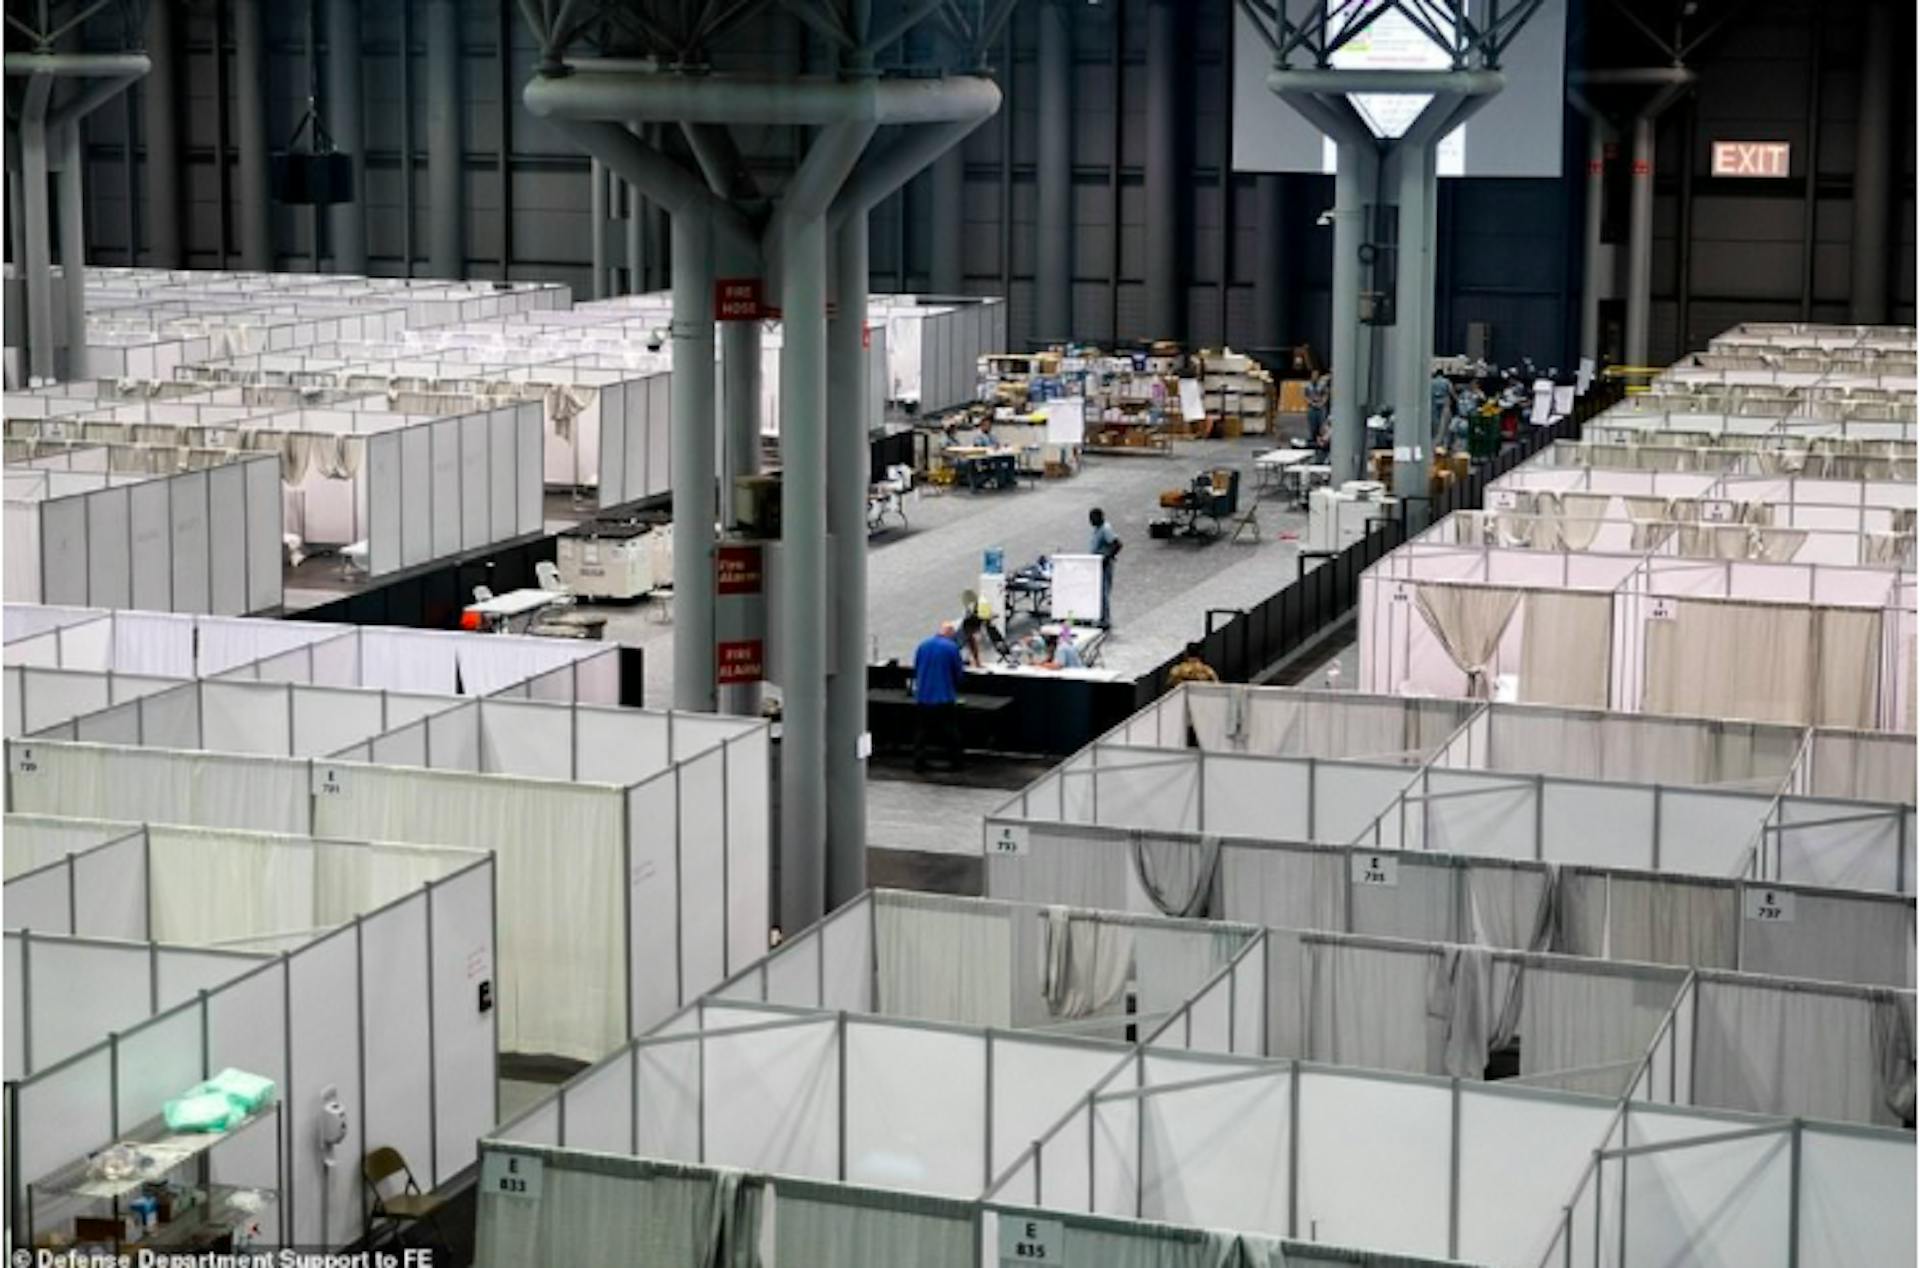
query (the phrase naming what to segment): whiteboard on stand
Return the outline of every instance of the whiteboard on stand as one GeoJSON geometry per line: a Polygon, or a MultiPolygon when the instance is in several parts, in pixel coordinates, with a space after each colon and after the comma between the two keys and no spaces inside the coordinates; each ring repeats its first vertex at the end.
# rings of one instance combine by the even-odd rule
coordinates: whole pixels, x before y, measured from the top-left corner
{"type": "Polygon", "coordinates": [[[1100,619],[1102,558],[1096,555],[1056,555],[1052,557],[1051,614],[1054,620],[1096,624],[1100,619]]]}
{"type": "Polygon", "coordinates": [[[1051,445],[1080,445],[1084,443],[1085,433],[1085,399],[1080,397],[1067,397],[1045,402],[1043,406],[1046,416],[1046,442],[1051,445]]]}
{"type": "Polygon", "coordinates": [[[1201,385],[1199,379],[1183,378],[1179,380],[1179,401],[1184,421],[1191,423],[1204,419],[1206,412],[1203,403],[1201,385]]]}

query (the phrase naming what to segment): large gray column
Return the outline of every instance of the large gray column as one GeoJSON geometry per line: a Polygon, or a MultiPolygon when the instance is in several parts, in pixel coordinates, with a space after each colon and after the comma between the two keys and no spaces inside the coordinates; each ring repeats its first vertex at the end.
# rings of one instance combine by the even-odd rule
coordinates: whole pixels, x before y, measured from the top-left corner
{"type": "Polygon", "coordinates": [[[956,147],[934,163],[929,176],[931,212],[930,224],[931,244],[930,290],[939,295],[964,294],[964,236],[965,162],[961,147],[956,147]]]}
{"type": "Polygon", "coordinates": [[[1632,126],[1631,187],[1626,324],[1626,361],[1631,366],[1646,366],[1649,354],[1650,303],[1652,262],[1652,233],[1656,120],[1653,114],[1643,112],[1635,117],[1632,126]]]}
{"type": "Polygon", "coordinates": [[[674,585],[673,698],[677,709],[711,712],[717,708],[714,623],[715,591],[715,332],[713,306],[713,240],[710,220],[700,215],[675,216],[672,228],[674,271],[672,338],[673,371],[671,457],[674,523],[673,564],[674,585]]]}
{"type": "Polygon", "coordinates": [[[1287,311],[1291,287],[1291,252],[1282,248],[1285,210],[1285,178],[1278,174],[1263,174],[1255,178],[1255,225],[1258,238],[1267,247],[1257,251],[1254,284],[1253,343],[1271,359],[1269,364],[1278,364],[1276,350],[1288,344],[1287,311]]]}
{"type": "Polygon", "coordinates": [[[1580,356],[1599,365],[1599,307],[1610,288],[1612,258],[1602,242],[1605,196],[1605,160],[1609,129],[1598,117],[1587,116],[1588,148],[1583,235],[1583,278],[1581,298],[1580,356]]]}
{"type": "Polygon", "coordinates": [[[146,223],[149,248],[146,263],[158,268],[180,268],[185,262],[181,224],[181,156],[178,120],[180,90],[176,0],[152,0],[148,13],[147,50],[151,68],[143,86],[144,107],[139,116],[144,122],[147,199],[146,223]]]}
{"type": "Polygon", "coordinates": [[[1035,269],[1034,306],[1034,336],[1040,340],[1059,341],[1073,339],[1072,292],[1073,261],[1072,212],[1072,12],[1062,0],[1042,0],[1037,13],[1039,27],[1035,269]]]}
{"type": "Polygon", "coordinates": [[[1896,260],[1889,250],[1892,210],[1891,197],[1893,63],[1896,53],[1891,7],[1887,0],[1872,0],[1866,11],[1853,182],[1850,321],[1865,324],[1885,324],[1889,319],[1889,282],[1896,260]]]}
{"type": "Polygon", "coordinates": [[[81,121],[77,119],[60,130],[61,164],[57,175],[60,254],[65,305],[64,340],[66,355],[63,377],[73,380],[89,377],[86,354],[85,239],[84,161],[81,140],[81,121]]]}
{"type": "Polygon", "coordinates": [[[1148,0],[1146,50],[1147,106],[1145,169],[1146,284],[1145,289],[1145,329],[1139,333],[1151,338],[1185,339],[1188,307],[1180,267],[1179,203],[1183,181],[1179,170],[1180,130],[1188,122],[1180,101],[1181,62],[1179,56],[1182,28],[1188,17],[1174,0],[1148,0]]]}
{"type": "Polygon", "coordinates": [[[782,667],[781,818],[781,919],[785,929],[799,930],[823,913],[826,890],[825,844],[826,618],[827,347],[825,309],[827,285],[827,241],[824,221],[816,218],[787,225],[781,249],[781,292],[784,334],[781,375],[782,533],[780,662],[782,667]]]}
{"type": "Polygon", "coordinates": [[[863,335],[868,309],[869,259],[869,215],[863,210],[848,215],[834,236],[833,268],[836,305],[828,327],[827,525],[833,593],[837,663],[827,683],[825,748],[827,856],[826,907],[830,911],[866,889],[866,766],[858,748],[866,728],[867,572],[865,514],[871,459],[867,355],[863,335]]]}
{"type": "Polygon", "coordinates": [[[1401,498],[1428,497],[1432,429],[1430,415],[1434,265],[1429,225],[1435,198],[1435,146],[1402,144],[1393,155],[1398,197],[1398,230],[1396,248],[1396,310],[1393,369],[1388,378],[1395,407],[1394,448],[1394,495],[1401,498]]]}
{"type": "Polygon", "coordinates": [[[328,18],[327,37],[327,97],[328,127],[337,148],[350,155],[354,173],[354,199],[332,206],[329,217],[331,257],[334,272],[364,274],[367,267],[365,216],[365,137],[363,121],[361,70],[361,0],[326,0],[328,18]]]}
{"type": "Polygon", "coordinates": [[[1362,146],[1343,143],[1337,146],[1331,305],[1332,443],[1330,461],[1333,487],[1362,476],[1367,444],[1365,425],[1369,374],[1364,328],[1359,323],[1359,294],[1362,287],[1360,250],[1367,240],[1365,209],[1374,189],[1378,164],[1377,153],[1362,146]]]}
{"type": "Polygon", "coordinates": [[[465,276],[464,140],[462,127],[461,24],[458,0],[426,0],[425,38],[427,51],[426,94],[428,167],[429,273],[436,278],[457,279],[465,276]]]}
{"type": "Polygon", "coordinates": [[[235,103],[234,118],[236,133],[240,252],[240,267],[263,272],[272,268],[270,165],[263,88],[264,65],[264,22],[260,0],[233,0],[235,55],[235,103]]]}

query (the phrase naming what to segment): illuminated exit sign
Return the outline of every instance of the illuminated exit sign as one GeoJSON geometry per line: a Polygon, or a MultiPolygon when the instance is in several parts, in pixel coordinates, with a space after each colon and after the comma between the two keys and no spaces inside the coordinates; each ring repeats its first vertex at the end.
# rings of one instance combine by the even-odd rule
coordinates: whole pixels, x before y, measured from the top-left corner
{"type": "Polygon", "coordinates": [[[1788,178],[1790,174],[1790,143],[1782,141],[1717,141],[1712,143],[1711,160],[1711,174],[1715,177],[1754,178],[1788,178]]]}

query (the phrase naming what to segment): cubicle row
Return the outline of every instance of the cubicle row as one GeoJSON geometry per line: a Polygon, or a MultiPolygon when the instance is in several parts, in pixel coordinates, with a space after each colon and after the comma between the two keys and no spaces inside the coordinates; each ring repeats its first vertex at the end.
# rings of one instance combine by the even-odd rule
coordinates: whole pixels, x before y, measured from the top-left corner
{"type": "Polygon", "coordinates": [[[216,454],[204,468],[149,475],[116,473],[108,447],[86,447],[66,455],[60,469],[7,467],[6,479],[4,588],[6,601],[146,608],[164,611],[234,615],[274,608],[282,602],[279,463],[268,455],[216,454]]]}
{"type": "MultiPolygon", "coordinates": [[[[1554,1238],[1597,1141],[1627,1112],[1678,1135],[1773,1129],[1779,1118],[1655,1103],[1653,1065],[1674,1062],[1671,1033],[1695,1019],[1692,973],[1514,956],[1531,1039],[1562,1064],[1602,1052],[1609,1096],[1527,1086],[1527,1077],[1493,1081],[1267,1059],[1269,1000],[1308,1001],[1327,1041],[1369,1048],[1394,1026],[1429,1039],[1433,964],[1447,964],[1449,1019],[1472,1005],[1473,959],[1437,948],[1323,939],[1327,959],[1303,972],[1298,935],[1286,973],[1270,976],[1277,931],[1222,924],[1211,947],[1192,922],[879,892],[855,900],[705,1000],[592,1067],[493,1132],[482,1152],[543,1177],[542,1193],[519,1197],[482,1185],[478,1264],[510,1264],[536,1243],[591,1260],[629,1242],[643,1214],[694,1258],[761,1241],[764,1262],[983,1264],[1080,1248],[1099,1262],[1182,1263],[1357,1262],[1388,1254],[1531,1266],[1554,1238]],[[690,1227],[663,1214],[699,1200],[713,1168],[743,1171],[732,1220],[690,1227]]],[[[1750,1233],[1751,1262],[1787,1264],[1803,1245],[1847,1247],[1839,1262],[1871,1262],[1910,1243],[1910,1193],[1866,1219],[1868,1198],[1830,1205],[1829,1193],[1859,1177],[1877,1202],[1914,1174],[1911,1134],[1823,1120],[1799,1128],[1824,1151],[1783,1196],[1809,1213],[1796,1232],[1782,1220],[1750,1233]]],[[[1721,1177],[1679,1173],[1668,1188],[1675,1215],[1634,1226],[1647,1255],[1667,1260],[1727,1237],[1712,1210],[1721,1177]]],[[[1788,1031],[1817,1048],[1825,1019],[1799,1011],[1788,1031]]],[[[1561,1066],[1571,1082],[1597,1072],[1561,1066]]]]}
{"type": "MultiPolygon", "coordinates": [[[[5,894],[10,1229],[16,1246],[70,1230],[72,1216],[103,1213],[107,1202],[79,1191],[88,1155],[117,1140],[151,1138],[163,1102],[227,1066],[273,1079],[279,1107],[308,1107],[328,1088],[336,1090],[358,1139],[401,1148],[424,1183],[443,1183],[473,1163],[476,1137],[495,1119],[495,1017],[486,1005],[495,965],[492,858],[480,850],[412,847],[146,825],[8,818],[6,853],[34,855],[97,836],[106,839],[10,877],[5,894]],[[80,932],[41,932],[65,918],[80,932]]],[[[275,1110],[269,1126],[247,1126],[208,1139],[205,1166],[217,1203],[236,1188],[268,1191],[259,1220],[264,1239],[333,1248],[359,1238],[367,1216],[356,1167],[323,1167],[316,1116],[275,1110]]]]}
{"type": "Polygon", "coordinates": [[[8,808],[23,812],[425,845],[465,845],[495,850],[502,878],[501,1040],[506,1051],[592,1059],[718,982],[765,949],[770,925],[769,748],[765,723],[547,701],[498,699],[415,701],[387,692],[291,687],[278,683],[202,682],[76,719],[58,733],[103,739],[9,741],[8,808]],[[302,755],[344,741],[329,754],[302,755]]]}

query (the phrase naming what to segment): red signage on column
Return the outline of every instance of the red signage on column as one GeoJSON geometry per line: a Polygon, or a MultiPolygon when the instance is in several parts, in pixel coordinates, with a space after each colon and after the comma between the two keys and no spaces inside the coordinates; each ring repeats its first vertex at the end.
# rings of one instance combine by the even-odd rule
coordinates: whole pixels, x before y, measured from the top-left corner
{"type": "Polygon", "coordinates": [[[716,280],[714,298],[715,320],[719,322],[745,322],[762,320],[765,315],[763,279],[755,278],[716,280]]]}
{"type": "Polygon", "coordinates": [[[764,649],[762,639],[721,641],[716,644],[718,683],[722,685],[762,681],[764,677],[764,649]]]}
{"type": "Polygon", "coordinates": [[[872,342],[873,326],[869,323],[863,325],[862,338],[862,347],[866,350],[871,350],[872,346],[872,342]]]}
{"type": "Polygon", "coordinates": [[[719,595],[755,595],[761,593],[763,581],[763,559],[761,547],[754,545],[722,545],[716,550],[717,591],[719,595]]]}

